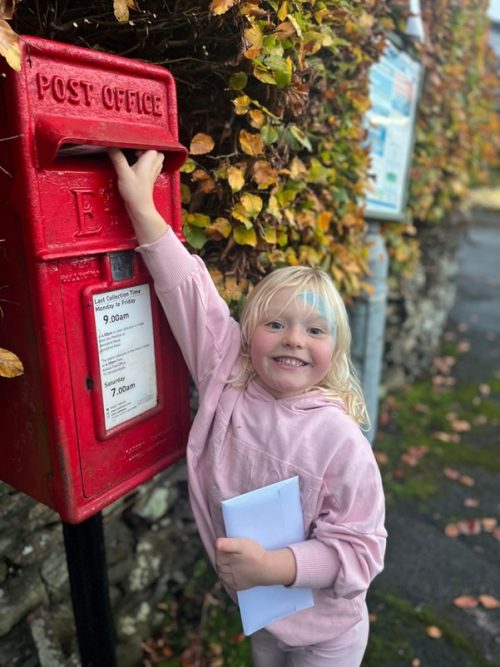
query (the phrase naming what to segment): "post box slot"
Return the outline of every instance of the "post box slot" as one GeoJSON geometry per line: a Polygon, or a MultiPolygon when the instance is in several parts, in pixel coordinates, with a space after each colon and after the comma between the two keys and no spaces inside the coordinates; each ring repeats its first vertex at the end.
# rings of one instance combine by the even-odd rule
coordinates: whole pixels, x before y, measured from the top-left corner
{"type": "Polygon", "coordinates": [[[47,115],[39,115],[36,124],[36,138],[38,166],[45,169],[56,166],[56,158],[91,156],[101,156],[109,147],[139,150],[155,149],[166,154],[163,169],[168,172],[176,172],[184,162],[187,156],[187,151],[165,127],[159,125],[141,124],[130,125],[113,119],[85,119],[85,123],[78,118],[47,115]]]}

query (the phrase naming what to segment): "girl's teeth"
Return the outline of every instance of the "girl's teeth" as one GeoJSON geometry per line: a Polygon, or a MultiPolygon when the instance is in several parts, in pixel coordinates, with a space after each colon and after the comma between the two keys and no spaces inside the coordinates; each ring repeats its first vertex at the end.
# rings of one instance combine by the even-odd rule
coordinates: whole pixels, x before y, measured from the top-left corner
{"type": "Polygon", "coordinates": [[[301,361],[296,359],[286,358],[277,358],[276,361],[281,364],[289,366],[296,367],[303,366],[304,362],[301,361]]]}

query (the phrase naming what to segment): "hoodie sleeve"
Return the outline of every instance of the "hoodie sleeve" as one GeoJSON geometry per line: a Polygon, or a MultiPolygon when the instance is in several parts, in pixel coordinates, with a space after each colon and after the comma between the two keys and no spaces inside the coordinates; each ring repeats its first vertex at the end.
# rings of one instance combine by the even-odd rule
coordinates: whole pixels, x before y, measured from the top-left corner
{"type": "Polygon", "coordinates": [[[188,253],[170,228],[162,237],[153,243],[140,246],[137,250],[141,255],[153,278],[156,292],[164,310],[173,333],[178,343],[195,384],[199,387],[204,380],[221,362],[225,368],[221,373],[227,375],[238,357],[240,344],[239,326],[231,317],[227,305],[220,296],[202,260],[198,257],[188,253]]]}
{"type": "Polygon", "coordinates": [[[383,568],[387,532],[384,527],[385,511],[384,497],[380,475],[371,447],[362,434],[357,435],[353,429],[329,464],[324,480],[324,491],[320,511],[314,524],[310,539],[290,547],[294,554],[297,567],[297,575],[293,587],[331,588],[335,597],[351,598],[367,590],[372,580],[383,568]]]}

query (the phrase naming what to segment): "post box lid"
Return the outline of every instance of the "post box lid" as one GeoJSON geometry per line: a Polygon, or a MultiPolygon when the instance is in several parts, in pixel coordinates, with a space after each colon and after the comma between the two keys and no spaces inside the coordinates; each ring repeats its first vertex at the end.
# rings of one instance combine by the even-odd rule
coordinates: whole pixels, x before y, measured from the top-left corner
{"type": "Polygon", "coordinates": [[[98,119],[86,118],[84,123],[76,117],[47,114],[39,114],[36,120],[37,152],[38,164],[39,168],[46,168],[52,164],[63,147],[83,145],[88,146],[145,150],[152,149],[166,153],[163,170],[169,172],[175,172],[180,168],[187,158],[187,149],[174,138],[167,128],[162,126],[143,123],[134,125],[133,136],[129,126],[121,122],[110,118],[98,119]]]}

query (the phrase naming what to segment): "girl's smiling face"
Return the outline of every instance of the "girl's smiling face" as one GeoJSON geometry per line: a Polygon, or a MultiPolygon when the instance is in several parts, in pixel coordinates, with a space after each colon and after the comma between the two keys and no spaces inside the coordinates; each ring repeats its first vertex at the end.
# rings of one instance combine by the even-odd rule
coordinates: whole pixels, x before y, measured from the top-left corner
{"type": "Polygon", "coordinates": [[[274,398],[285,398],[300,394],[314,386],[319,385],[326,375],[331,365],[335,344],[332,324],[323,309],[320,301],[307,293],[293,297],[292,290],[284,288],[277,293],[271,300],[264,319],[257,325],[250,342],[250,359],[259,382],[274,398]]]}

